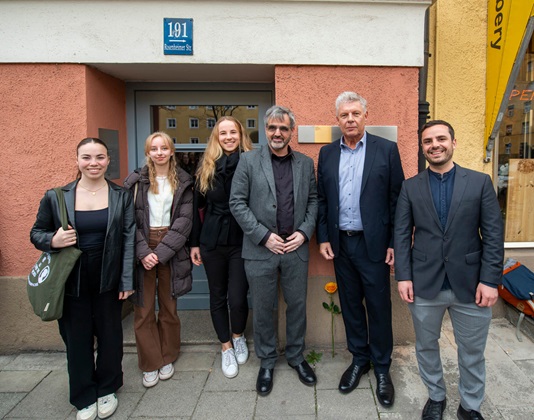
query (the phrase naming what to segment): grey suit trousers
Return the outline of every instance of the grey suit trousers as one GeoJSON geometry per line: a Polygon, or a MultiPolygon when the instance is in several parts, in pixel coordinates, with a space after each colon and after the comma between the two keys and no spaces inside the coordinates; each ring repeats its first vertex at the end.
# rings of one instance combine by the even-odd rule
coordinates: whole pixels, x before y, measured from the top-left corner
{"type": "Polygon", "coordinates": [[[428,300],[415,296],[414,303],[409,304],[412,315],[416,337],[416,353],[421,377],[428,390],[430,398],[436,401],[441,401],[445,399],[446,393],[438,340],[440,336],[442,320],[446,309],[448,310],[452,323],[458,353],[459,379],[459,392],[461,399],[461,404],[465,409],[479,411],[484,398],[485,388],[485,360],[484,353],[492,312],[490,307],[479,307],[474,303],[462,303],[457,299],[452,290],[443,290],[434,299],[428,300]]]}
{"type": "Polygon", "coordinates": [[[303,261],[295,251],[287,254],[274,254],[268,260],[245,260],[245,269],[249,283],[252,298],[253,308],[254,345],[256,354],[261,360],[261,367],[270,369],[274,368],[278,356],[276,346],[275,320],[273,316],[273,312],[278,294],[278,279],[280,279],[280,286],[287,306],[286,311],[286,344],[285,353],[288,363],[292,366],[296,366],[304,360],[303,353],[305,347],[306,319],[306,308],[308,261],[303,261]]]}

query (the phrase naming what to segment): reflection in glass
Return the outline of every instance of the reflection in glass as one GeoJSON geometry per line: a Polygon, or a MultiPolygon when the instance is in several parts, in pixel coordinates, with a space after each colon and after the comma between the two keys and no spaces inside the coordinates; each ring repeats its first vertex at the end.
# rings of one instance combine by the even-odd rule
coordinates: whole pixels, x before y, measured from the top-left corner
{"type": "Polygon", "coordinates": [[[517,242],[534,241],[534,219],[531,214],[534,203],[534,162],[533,113],[531,105],[534,95],[534,43],[531,39],[519,72],[509,99],[508,107],[500,127],[498,147],[498,197],[505,224],[505,242],[517,242]]]}
{"type": "Polygon", "coordinates": [[[152,125],[152,132],[157,131],[163,131],[170,135],[174,139],[178,149],[180,145],[201,144],[206,144],[208,140],[215,122],[222,116],[232,116],[240,121],[246,129],[253,143],[258,143],[258,115],[259,111],[257,105],[172,105],[151,105],[152,125]]]}

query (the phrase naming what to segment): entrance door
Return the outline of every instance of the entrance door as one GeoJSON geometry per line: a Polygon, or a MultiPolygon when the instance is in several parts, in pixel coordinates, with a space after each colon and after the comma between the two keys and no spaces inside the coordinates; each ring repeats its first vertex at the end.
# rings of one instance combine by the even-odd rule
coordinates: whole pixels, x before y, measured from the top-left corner
{"type": "MultiPolygon", "coordinates": [[[[129,128],[135,125],[135,137],[129,136],[129,162],[130,170],[143,166],[145,161],[144,150],[145,139],[154,131],[164,131],[174,140],[177,153],[177,159],[181,167],[193,175],[203,153],[215,122],[223,115],[231,115],[240,121],[248,132],[255,145],[266,143],[263,127],[263,116],[273,102],[273,93],[270,87],[258,90],[149,90],[144,83],[142,89],[132,85],[131,90],[135,104],[129,113],[130,121],[134,120],[136,124],[130,124],[129,128]]],[[[209,309],[209,292],[204,268],[193,266],[193,290],[178,300],[178,309],[209,309]]]]}

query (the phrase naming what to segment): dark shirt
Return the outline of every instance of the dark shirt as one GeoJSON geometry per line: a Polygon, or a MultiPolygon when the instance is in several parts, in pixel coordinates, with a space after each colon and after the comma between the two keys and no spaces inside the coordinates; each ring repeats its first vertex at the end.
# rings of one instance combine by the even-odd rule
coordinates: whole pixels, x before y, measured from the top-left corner
{"type": "MultiPolygon", "coordinates": [[[[445,230],[453,192],[455,175],[455,165],[450,171],[443,174],[441,174],[434,172],[429,169],[429,174],[430,188],[435,208],[443,230],[445,230]]],[[[447,275],[446,274],[441,290],[447,290],[451,288],[447,275]]]]}
{"type": "Polygon", "coordinates": [[[284,238],[290,235],[294,232],[294,202],[293,183],[292,160],[292,153],[290,148],[289,153],[285,156],[281,157],[271,154],[274,179],[275,181],[277,204],[277,221],[278,235],[284,238]]]}
{"type": "Polygon", "coordinates": [[[76,211],[75,210],[76,226],[78,237],[78,246],[82,251],[92,248],[104,246],[108,222],[108,208],[98,210],[76,211]]]}

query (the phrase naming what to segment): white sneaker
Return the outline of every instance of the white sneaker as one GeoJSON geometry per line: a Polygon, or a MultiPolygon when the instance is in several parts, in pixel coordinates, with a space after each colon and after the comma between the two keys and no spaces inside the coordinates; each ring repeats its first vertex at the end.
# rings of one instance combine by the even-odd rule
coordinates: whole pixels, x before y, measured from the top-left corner
{"type": "Polygon", "coordinates": [[[154,386],[158,383],[159,379],[159,370],[154,370],[156,371],[147,372],[143,372],[143,385],[147,388],[153,387],[154,386]]]}
{"type": "Polygon", "coordinates": [[[118,400],[115,394],[114,393],[98,398],[98,416],[101,420],[109,417],[114,414],[118,406],[118,400]]]}
{"type": "Polygon", "coordinates": [[[170,379],[173,376],[175,371],[172,363],[166,365],[159,369],[159,379],[164,380],[170,379]]]}
{"type": "Polygon", "coordinates": [[[84,409],[78,410],[76,418],[78,420],[92,420],[96,419],[97,415],[97,404],[96,402],[85,408],[84,409]]]}
{"type": "Polygon", "coordinates": [[[222,370],[225,377],[230,378],[234,378],[238,373],[238,366],[237,361],[235,355],[234,349],[231,348],[225,351],[222,351],[222,370]]]}
{"type": "Polygon", "coordinates": [[[244,335],[240,335],[242,336],[236,338],[232,338],[233,345],[237,362],[240,365],[245,363],[248,359],[249,355],[249,351],[247,346],[246,339],[244,335]]]}

